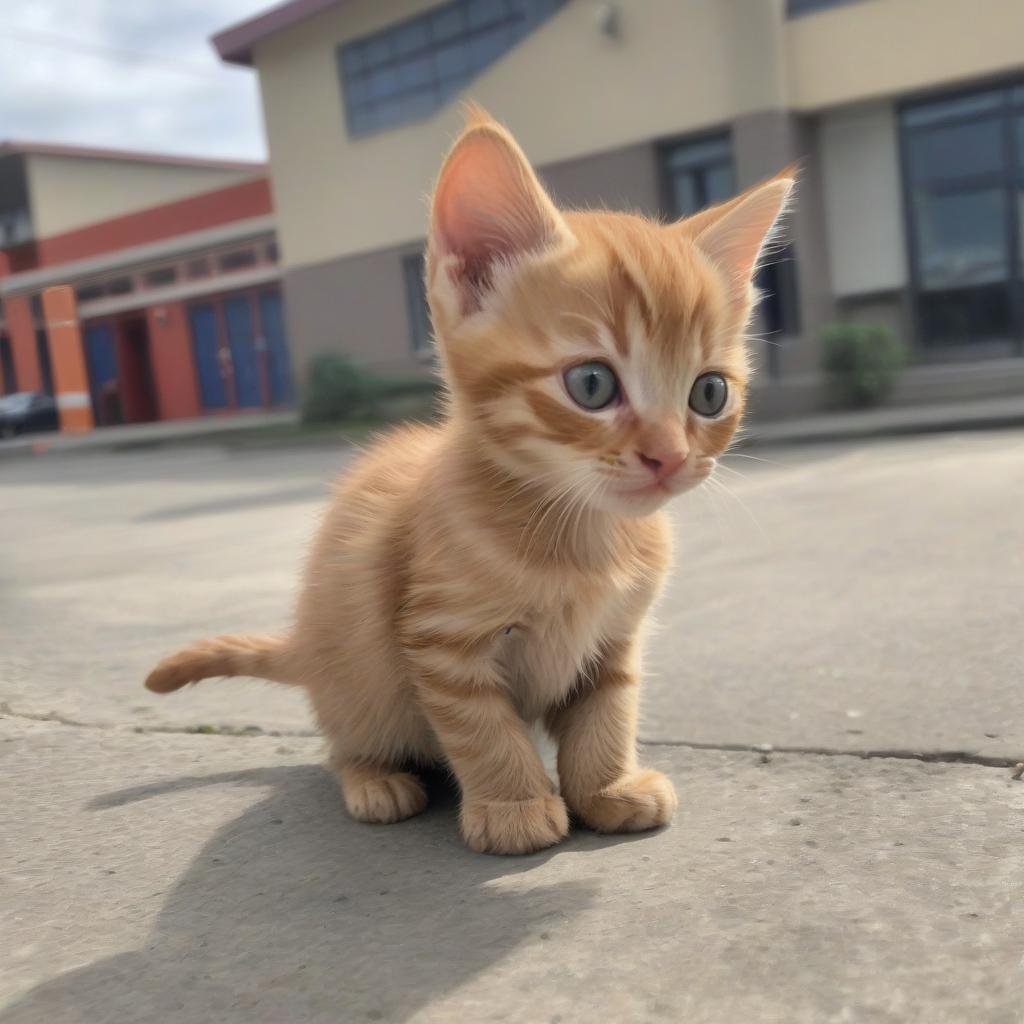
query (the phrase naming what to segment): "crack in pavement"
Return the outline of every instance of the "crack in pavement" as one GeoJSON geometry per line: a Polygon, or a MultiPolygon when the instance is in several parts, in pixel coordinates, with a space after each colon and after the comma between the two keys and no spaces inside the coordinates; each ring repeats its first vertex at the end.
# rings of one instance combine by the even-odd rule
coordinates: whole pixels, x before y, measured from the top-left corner
{"type": "Polygon", "coordinates": [[[757,753],[766,757],[774,753],[830,757],[846,756],[865,760],[874,759],[893,759],[912,760],[929,763],[966,764],[990,767],[1014,768],[1019,762],[1018,758],[984,755],[966,751],[920,751],[901,749],[841,749],[824,747],[763,744],[718,743],[678,740],[649,740],[639,739],[638,743],[648,746],[660,746],[712,751],[757,753]]]}
{"type": "MultiPolygon", "coordinates": [[[[824,747],[764,744],[720,743],[680,740],[657,740],[638,738],[640,746],[677,748],[735,753],[755,753],[767,758],[774,753],[826,757],[852,757],[864,760],[879,759],[913,760],[925,763],[962,764],[998,768],[1013,768],[1020,763],[1018,758],[986,755],[965,751],[919,751],[900,749],[843,749],[824,747]]],[[[141,734],[211,735],[232,738],[265,737],[319,738],[322,734],[315,730],[267,730],[257,726],[232,727],[203,724],[192,726],[139,726],[79,721],[55,712],[39,713],[17,712],[6,702],[0,702],[0,719],[6,718],[55,723],[70,727],[96,729],[113,729],[141,734]]]]}
{"type": "Polygon", "coordinates": [[[242,738],[256,736],[313,738],[322,735],[315,730],[268,730],[258,726],[220,726],[205,724],[190,726],[157,725],[149,726],[135,726],[125,723],[88,722],[77,720],[53,711],[44,713],[20,712],[13,709],[8,702],[0,702],[0,719],[9,718],[30,721],[54,723],[70,727],[90,729],[109,729],[140,734],[152,733],[159,734],[211,735],[242,738]]]}

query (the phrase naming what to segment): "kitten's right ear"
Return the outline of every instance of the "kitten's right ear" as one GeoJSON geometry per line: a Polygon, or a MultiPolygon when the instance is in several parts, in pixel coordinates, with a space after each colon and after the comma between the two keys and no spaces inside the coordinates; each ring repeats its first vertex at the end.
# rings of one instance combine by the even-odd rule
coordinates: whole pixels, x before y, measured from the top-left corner
{"type": "Polygon", "coordinates": [[[469,110],[469,123],[445,159],[433,196],[428,255],[429,277],[443,272],[455,289],[463,316],[480,308],[483,295],[491,286],[496,265],[513,262],[524,256],[573,242],[573,236],[510,133],[478,108],[469,110]]]}

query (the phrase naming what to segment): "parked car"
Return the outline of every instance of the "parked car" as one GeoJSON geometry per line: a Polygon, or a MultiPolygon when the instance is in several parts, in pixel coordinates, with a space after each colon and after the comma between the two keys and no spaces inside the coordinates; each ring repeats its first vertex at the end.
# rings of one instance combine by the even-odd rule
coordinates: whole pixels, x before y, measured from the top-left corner
{"type": "Polygon", "coordinates": [[[50,396],[41,392],[17,392],[0,398],[0,438],[10,438],[23,433],[39,431],[56,430],[59,426],[59,416],[55,400],[50,396]]]}

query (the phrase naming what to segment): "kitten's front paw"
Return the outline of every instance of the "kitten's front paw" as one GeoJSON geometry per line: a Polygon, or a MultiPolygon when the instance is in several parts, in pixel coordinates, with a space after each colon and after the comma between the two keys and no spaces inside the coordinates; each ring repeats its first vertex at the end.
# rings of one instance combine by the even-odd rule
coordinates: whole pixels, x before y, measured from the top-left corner
{"type": "Polygon", "coordinates": [[[460,814],[461,833],[468,846],[476,852],[496,854],[526,854],[552,846],[568,834],[568,818],[565,804],[559,796],[553,795],[531,800],[511,802],[464,802],[460,814]]]}
{"type": "Polygon", "coordinates": [[[624,778],[595,794],[574,802],[573,810],[586,825],[598,832],[610,833],[639,832],[663,826],[670,821],[678,803],[673,785],[665,775],[655,770],[646,770],[624,778]]]}

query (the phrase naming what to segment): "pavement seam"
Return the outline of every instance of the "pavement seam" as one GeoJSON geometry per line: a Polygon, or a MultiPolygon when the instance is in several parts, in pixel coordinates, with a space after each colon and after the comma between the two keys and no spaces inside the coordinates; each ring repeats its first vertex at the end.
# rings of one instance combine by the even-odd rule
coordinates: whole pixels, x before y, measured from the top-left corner
{"type": "MultiPolygon", "coordinates": [[[[652,747],[665,747],[734,753],[752,753],[767,757],[774,753],[827,757],[852,757],[864,760],[881,759],[913,760],[925,763],[962,764],[988,767],[1013,768],[1020,760],[1016,758],[985,755],[964,751],[919,751],[896,749],[882,749],[848,750],[824,747],[775,745],[770,744],[715,743],[679,740],[655,740],[639,738],[638,745],[652,747]]],[[[270,731],[257,727],[225,727],[200,724],[195,726],[132,726],[124,724],[91,723],[75,720],[54,712],[40,713],[16,712],[7,702],[0,702],[0,717],[58,724],[74,728],[107,729],[143,734],[209,735],[231,738],[269,737],[317,738],[322,735],[315,730],[270,731]]]]}
{"type": "Polygon", "coordinates": [[[865,760],[876,759],[891,759],[912,760],[927,763],[964,764],[988,767],[1012,768],[1019,762],[1019,758],[984,755],[966,751],[918,751],[906,749],[841,749],[825,747],[776,745],[769,744],[716,743],[679,740],[655,740],[639,739],[639,744],[646,746],[658,746],[711,751],[756,753],[766,757],[774,753],[829,757],[853,757],[865,760]]]}

